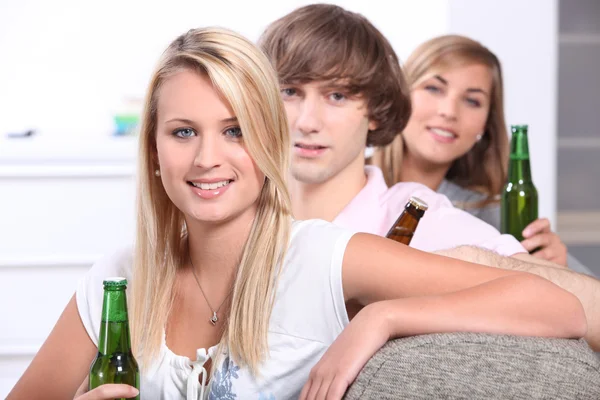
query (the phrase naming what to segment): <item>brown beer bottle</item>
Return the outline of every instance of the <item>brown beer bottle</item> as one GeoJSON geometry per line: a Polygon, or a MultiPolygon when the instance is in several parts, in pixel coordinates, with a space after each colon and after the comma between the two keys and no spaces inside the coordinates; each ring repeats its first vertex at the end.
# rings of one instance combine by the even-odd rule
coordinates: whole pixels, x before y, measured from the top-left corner
{"type": "Polygon", "coordinates": [[[427,203],[417,197],[411,196],[403,211],[386,235],[386,237],[395,241],[408,245],[410,242],[416,230],[418,224],[428,207],[427,203]]]}

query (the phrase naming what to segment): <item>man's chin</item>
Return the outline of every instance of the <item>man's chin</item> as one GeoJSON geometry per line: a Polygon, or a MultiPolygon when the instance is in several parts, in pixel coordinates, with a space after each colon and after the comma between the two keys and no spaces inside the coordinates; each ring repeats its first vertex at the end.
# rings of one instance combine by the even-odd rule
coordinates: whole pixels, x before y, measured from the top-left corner
{"type": "Polygon", "coordinates": [[[301,183],[314,185],[318,184],[322,184],[327,182],[330,177],[328,171],[322,168],[296,168],[292,167],[291,171],[291,175],[294,180],[301,183]]]}

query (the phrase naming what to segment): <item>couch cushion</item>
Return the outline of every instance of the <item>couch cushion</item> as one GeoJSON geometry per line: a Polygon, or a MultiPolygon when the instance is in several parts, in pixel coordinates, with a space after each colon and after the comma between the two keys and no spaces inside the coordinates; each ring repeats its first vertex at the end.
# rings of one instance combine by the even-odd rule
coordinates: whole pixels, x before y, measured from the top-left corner
{"type": "Polygon", "coordinates": [[[347,392],[344,398],[348,400],[367,399],[564,399],[600,399],[600,362],[584,340],[551,339],[468,333],[452,333],[415,336],[390,341],[369,361],[347,392]]]}

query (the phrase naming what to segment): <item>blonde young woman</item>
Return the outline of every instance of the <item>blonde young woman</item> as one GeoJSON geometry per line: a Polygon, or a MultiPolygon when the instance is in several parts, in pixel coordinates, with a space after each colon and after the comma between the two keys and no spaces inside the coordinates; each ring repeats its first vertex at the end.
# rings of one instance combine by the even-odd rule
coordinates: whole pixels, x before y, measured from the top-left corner
{"type": "MultiPolygon", "coordinates": [[[[432,39],[419,46],[408,58],[405,65],[405,72],[411,88],[412,114],[406,127],[393,143],[376,152],[370,162],[382,168],[387,184],[392,185],[401,181],[419,182],[445,195],[458,207],[500,229],[499,196],[506,179],[509,145],[503,106],[503,86],[500,62],[494,54],[479,43],[466,37],[455,35],[448,35],[432,39]]],[[[539,258],[570,267],[580,272],[592,273],[572,257],[568,256],[566,247],[552,230],[548,219],[542,218],[531,223],[524,231],[522,245],[529,251],[541,248],[532,254],[539,258]]]]}
{"type": "MultiPolygon", "coordinates": [[[[198,29],[178,37],[166,50],[150,82],[140,135],[137,234],[134,250],[123,250],[98,262],[88,273],[33,362],[10,394],[8,399],[71,399],[86,376],[97,349],[103,278],[116,275],[126,276],[133,285],[129,294],[134,351],[141,368],[141,394],[144,399],[217,398],[340,399],[367,360],[390,338],[435,332],[474,331],[543,336],[581,337],[587,328],[583,309],[576,297],[538,276],[476,265],[415,250],[377,236],[352,233],[320,220],[293,221],[284,177],[288,168],[288,129],[277,78],[267,59],[249,41],[225,29],[198,29]],[[352,299],[365,306],[350,323],[344,305],[352,299]],[[208,363],[212,361],[209,385],[206,389],[208,363]]],[[[133,397],[137,391],[124,385],[105,385],[85,393],[76,393],[79,400],[133,397]]]]}

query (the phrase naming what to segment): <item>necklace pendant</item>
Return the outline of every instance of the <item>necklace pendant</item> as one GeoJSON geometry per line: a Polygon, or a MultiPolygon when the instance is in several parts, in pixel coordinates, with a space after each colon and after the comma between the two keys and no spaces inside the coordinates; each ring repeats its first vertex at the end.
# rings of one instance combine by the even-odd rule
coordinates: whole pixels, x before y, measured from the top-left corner
{"type": "Polygon", "coordinates": [[[210,320],[209,320],[212,325],[215,326],[218,320],[217,314],[218,313],[214,312],[213,313],[212,319],[211,317],[210,320]]]}

